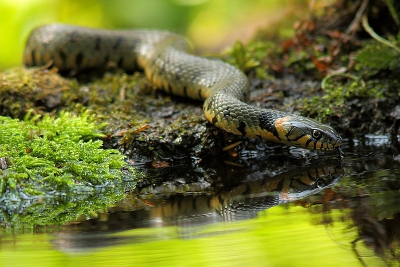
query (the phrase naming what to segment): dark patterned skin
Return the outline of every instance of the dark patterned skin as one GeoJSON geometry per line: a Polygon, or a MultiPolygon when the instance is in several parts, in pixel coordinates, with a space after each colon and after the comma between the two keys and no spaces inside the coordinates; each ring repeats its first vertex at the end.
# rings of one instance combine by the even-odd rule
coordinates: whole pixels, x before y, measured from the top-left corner
{"type": "Polygon", "coordinates": [[[150,81],[155,86],[163,89],[169,93],[194,99],[204,100],[203,110],[206,117],[212,124],[228,132],[246,137],[259,138],[280,143],[291,146],[327,151],[336,149],[341,153],[341,137],[332,127],[314,120],[280,111],[255,107],[246,104],[250,96],[248,79],[241,71],[230,65],[219,60],[207,59],[189,54],[190,47],[184,38],[176,34],[164,31],[138,30],[121,30],[115,31],[94,29],[64,25],[48,25],[34,29],[28,38],[23,57],[23,61],[26,66],[44,65],[51,61],[60,71],[71,70],[78,71],[94,68],[102,68],[111,63],[128,71],[143,70],[150,81]]]}

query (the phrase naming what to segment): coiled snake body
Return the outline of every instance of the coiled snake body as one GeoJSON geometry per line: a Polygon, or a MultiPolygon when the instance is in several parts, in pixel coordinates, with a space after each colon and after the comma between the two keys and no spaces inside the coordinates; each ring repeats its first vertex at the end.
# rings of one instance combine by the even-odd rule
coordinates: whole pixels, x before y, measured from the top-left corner
{"type": "Polygon", "coordinates": [[[111,62],[128,71],[143,70],[150,81],[156,86],[172,94],[190,98],[204,100],[203,108],[206,118],[214,125],[228,132],[247,137],[260,138],[293,146],[311,149],[326,150],[332,150],[337,149],[340,153],[341,138],[335,130],[329,126],[308,118],[276,110],[258,108],[246,104],[250,96],[248,79],[241,71],[230,65],[221,61],[203,58],[189,54],[190,46],[182,36],[166,31],[138,30],[121,30],[115,31],[85,28],[81,27],[55,24],[39,27],[33,30],[27,41],[23,57],[23,61],[26,66],[44,65],[50,61],[60,70],[72,70],[79,71],[92,68],[101,68],[111,62]]]}

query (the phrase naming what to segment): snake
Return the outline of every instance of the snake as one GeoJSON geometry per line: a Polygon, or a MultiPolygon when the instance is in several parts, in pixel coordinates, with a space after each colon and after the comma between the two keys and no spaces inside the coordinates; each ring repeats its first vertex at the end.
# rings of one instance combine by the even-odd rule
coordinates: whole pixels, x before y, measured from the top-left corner
{"type": "Polygon", "coordinates": [[[208,121],[217,127],[233,134],[251,138],[257,138],[282,144],[314,150],[329,151],[337,150],[341,156],[342,137],[329,125],[324,124],[313,119],[283,111],[256,107],[248,104],[250,96],[250,84],[248,78],[241,70],[219,59],[206,58],[192,54],[192,46],[183,36],[169,31],[132,29],[120,30],[97,29],[78,26],[59,24],[51,24],[34,28],[28,36],[23,54],[23,63],[26,67],[30,67],[51,64],[60,71],[72,71],[76,72],[92,69],[100,69],[112,64],[128,72],[133,71],[143,71],[152,85],[174,95],[204,101],[203,106],[204,115],[208,121]]]}

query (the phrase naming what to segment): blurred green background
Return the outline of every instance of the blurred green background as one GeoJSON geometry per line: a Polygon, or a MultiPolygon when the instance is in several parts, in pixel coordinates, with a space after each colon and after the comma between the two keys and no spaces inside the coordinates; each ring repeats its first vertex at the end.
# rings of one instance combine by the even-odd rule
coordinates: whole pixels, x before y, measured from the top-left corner
{"type": "MultiPolygon", "coordinates": [[[[183,34],[193,41],[197,51],[217,52],[239,39],[246,41],[251,37],[257,28],[284,22],[285,26],[275,33],[288,36],[292,31],[293,22],[300,17],[306,17],[308,13],[310,2],[305,0],[145,0],[8,0],[0,0],[0,31],[1,35],[0,64],[0,70],[21,65],[21,59],[24,43],[30,30],[36,26],[56,22],[103,28],[149,28],[168,29],[183,34]]],[[[320,1],[311,1],[314,7],[320,1]]],[[[273,30],[279,28],[272,26],[273,30]]]]}

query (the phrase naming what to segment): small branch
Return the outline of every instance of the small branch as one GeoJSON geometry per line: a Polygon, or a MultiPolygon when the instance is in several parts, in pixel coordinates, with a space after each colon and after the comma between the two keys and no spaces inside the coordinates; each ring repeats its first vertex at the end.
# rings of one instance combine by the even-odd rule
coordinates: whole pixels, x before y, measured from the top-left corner
{"type": "Polygon", "coordinates": [[[355,15],[355,17],[347,29],[346,28],[345,34],[349,35],[351,32],[354,33],[358,27],[359,27],[361,18],[364,13],[369,1],[370,0],[363,0],[358,10],[355,15]]]}

